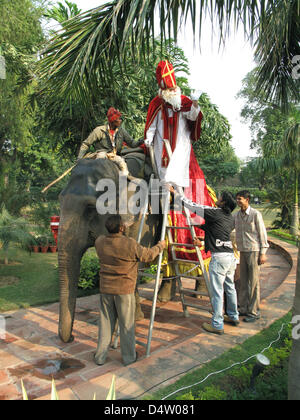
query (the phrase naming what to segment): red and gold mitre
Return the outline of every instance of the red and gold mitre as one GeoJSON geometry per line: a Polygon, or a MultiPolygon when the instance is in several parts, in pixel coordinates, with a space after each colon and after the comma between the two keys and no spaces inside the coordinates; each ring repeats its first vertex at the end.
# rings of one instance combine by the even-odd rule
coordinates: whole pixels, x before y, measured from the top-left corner
{"type": "Polygon", "coordinates": [[[176,82],[174,70],[172,64],[170,63],[166,60],[167,61],[160,61],[157,68],[156,72],[156,76],[159,87],[164,90],[165,89],[176,87],[176,82]]]}

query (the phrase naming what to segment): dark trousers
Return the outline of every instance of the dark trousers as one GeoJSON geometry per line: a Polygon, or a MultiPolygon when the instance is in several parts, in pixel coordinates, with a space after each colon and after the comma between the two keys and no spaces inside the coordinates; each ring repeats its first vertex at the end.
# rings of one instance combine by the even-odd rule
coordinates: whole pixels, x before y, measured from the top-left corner
{"type": "Polygon", "coordinates": [[[136,360],[135,339],[135,294],[122,295],[100,294],[100,303],[99,326],[98,345],[95,357],[95,363],[104,365],[111,342],[113,333],[115,329],[117,320],[118,320],[120,329],[120,343],[122,358],[125,365],[132,363],[136,360]]]}
{"type": "Polygon", "coordinates": [[[259,267],[258,262],[259,252],[254,251],[252,252],[240,252],[240,279],[239,296],[239,300],[240,312],[248,315],[249,316],[258,317],[260,314],[260,290],[259,271],[259,267]]]}

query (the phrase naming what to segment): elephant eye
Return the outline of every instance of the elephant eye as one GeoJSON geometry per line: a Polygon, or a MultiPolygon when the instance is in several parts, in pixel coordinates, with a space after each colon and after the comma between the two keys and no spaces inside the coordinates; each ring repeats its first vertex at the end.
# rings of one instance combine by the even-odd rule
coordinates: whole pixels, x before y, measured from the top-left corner
{"type": "Polygon", "coordinates": [[[95,206],[89,205],[88,205],[85,210],[84,215],[84,217],[89,219],[95,216],[96,212],[96,210],[95,206]]]}

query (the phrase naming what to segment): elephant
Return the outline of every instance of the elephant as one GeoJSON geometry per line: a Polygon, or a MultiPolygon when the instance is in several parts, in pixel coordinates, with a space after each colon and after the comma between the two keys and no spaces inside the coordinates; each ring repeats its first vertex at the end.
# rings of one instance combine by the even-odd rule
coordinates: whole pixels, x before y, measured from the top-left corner
{"type": "MultiPolygon", "coordinates": [[[[63,342],[69,342],[73,340],[72,332],[75,312],[78,280],[80,272],[80,264],[82,257],[88,248],[93,247],[96,239],[99,235],[106,234],[105,222],[109,214],[99,214],[96,208],[97,202],[105,192],[96,190],[99,180],[108,179],[116,185],[115,203],[111,203],[115,207],[117,212],[123,202],[125,193],[130,197],[135,193],[129,190],[127,180],[125,180],[125,188],[119,190],[120,180],[118,168],[114,163],[107,159],[80,159],[73,170],[68,183],[59,196],[61,210],[60,215],[60,224],[58,236],[58,256],[60,291],[59,336],[63,342]]],[[[160,239],[161,219],[160,214],[147,214],[141,238],[141,245],[146,246],[153,246],[160,239]]],[[[139,224],[139,215],[133,217],[128,214],[124,214],[124,218],[131,217],[134,223],[127,230],[127,235],[137,239],[139,224]]],[[[127,158],[125,156],[130,173],[134,176],[138,176],[141,172],[141,165],[137,159],[127,158]]],[[[144,160],[141,155],[140,162],[144,160]]]]}

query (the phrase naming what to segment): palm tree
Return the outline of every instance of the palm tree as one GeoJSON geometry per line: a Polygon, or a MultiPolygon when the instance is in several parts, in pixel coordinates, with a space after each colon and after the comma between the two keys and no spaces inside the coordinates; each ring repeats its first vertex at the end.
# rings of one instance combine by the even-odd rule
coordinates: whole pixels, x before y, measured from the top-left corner
{"type": "Polygon", "coordinates": [[[258,76],[257,91],[264,92],[269,101],[280,105],[283,110],[287,111],[292,100],[296,104],[299,100],[299,80],[294,80],[292,76],[293,68],[293,57],[298,56],[300,52],[299,44],[300,34],[300,21],[299,17],[300,11],[300,5],[299,0],[280,0],[282,1],[271,2],[270,6],[266,8],[266,12],[258,27],[258,34],[256,44],[255,58],[259,68],[258,76]]]}
{"type": "Polygon", "coordinates": [[[298,0],[264,1],[217,0],[213,2],[206,0],[115,0],[74,17],[64,23],[64,28],[52,40],[44,52],[41,62],[41,76],[52,89],[62,93],[65,97],[80,96],[83,102],[88,101],[89,95],[96,83],[95,74],[100,71],[102,84],[114,85],[115,81],[110,78],[111,68],[116,59],[124,69],[132,62],[150,54],[150,43],[155,41],[156,31],[160,31],[161,42],[167,39],[176,39],[180,26],[190,20],[194,33],[194,39],[201,38],[201,26],[204,16],[209,15],[219,28],[220,40],[225,40],[232,23],[236,28],[243,24],[246,35],[253,41],[258,38],[256,55],[262,66],[260,89],[266,89],[263,80],[272,80],[272,89],[267,93],[282,103],[287,103],[287,94],[293,95],[293,99],[298,100],[297,80],[292,80],[290,63],[282,76],[282,69],[285,64],[287,53],[291,62],[291,55],[297,53],[300,26],[298,0]],[[274,16],[275,23],[280,22],[282,30],[277,32],[270,29],[270,17],[274,16]],[[277,41],[269,54],[265,47],[265,40],[274,40],[274,36],[277,41]],[[287,92],[286,78],[289,80],[287,92]]]}
{"type": "Polygon", "coordinates": [[[288,164],[294,171],[294,200],[292,220],[290,231],[291,235],[298,236],[299,230],[299,212],[298,208],[299,200],[299,190],[298,185],[300,170],[300,114],[298,110],[298,114],[295,118],[291,125],[287,130],[284,135],[282,144],[285,149],[287,154],[288,164]]]}
{"type": "Polygon", "coordinates": [[[64,26],[64,23],[68,20],[75,16],[80,14],[82,12],[81,11],[76,4],[65,0],[65,6],[62,2],[58,2],[57,6],[55,6],[50,9],[49,9],[44,13],[44,17],[55,20],[56,21],[64,26]]]}
{"type": "Polygon", "coordinates": [[[293,198],[293,206],[292,219],[290,227],[290,233],[297,237],[299,232],[299,214],[298,210],[299,192],[298,182],[300,173],[300,113],[297,109],[293,109],[290,113],[287,118],[288,127],[285,131],[281,141],[266,141],[263,147],[265,156],[256,159],[254,165],[254,169],[260,171],[265,171],[273,175],[275,174],[279,174],[282,169],[286,168],[292,175],[293,181],[292,180],[293,190],[292,196],[293,198]]]}
{"type": "MultiPolygon", "coordinates": [[[[115,83],[110,78],[110,71],[114,62],[119,60],[120,66],[127,67],[131,64],[126,52],[131,51],[132,60],[139,60],[141,56],[147,56],[150,50],[150,41],[155,39],[156,31],[160,29],[161,41],[171,38],[176,39],[179,28],[189,17],[195,38],[201,36],[201,26],[204,16],[210,15],[213,22],[219,27],[220,41],[225,40],[232,23],[235,28],[243,24],[245,34],[256,44],[256,56],[260,69],[260,81],[257,87],[258,91],[265,89],[269,99],[275,101],[286,110],[291,103],[299,103],[299,81],[292,78],[292,61],[294,56],[299,55],[300,13],[299,0],[218,0],[212,1],[204,0],[114,0],[90,11],[81,14],[67,21],[62,31],[57,34],[43,53],[43,58],[40,63],[41,75],[47,87],[63,94],[65,98],[80,97],[81,103],[88,103],[91,94],[98,81],[95,75],[98,71],[101,75],[101,84],[115,83]]],[[[300,340],[294,340],[290,373],[290,397],[300,399],[300,340]]],[[[300,314],[300,267],[298,273],[294,310],[294,314],[300,314]]]]}

